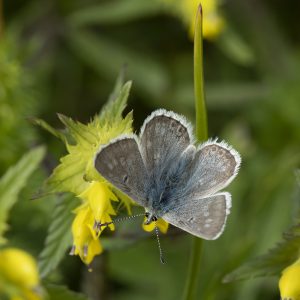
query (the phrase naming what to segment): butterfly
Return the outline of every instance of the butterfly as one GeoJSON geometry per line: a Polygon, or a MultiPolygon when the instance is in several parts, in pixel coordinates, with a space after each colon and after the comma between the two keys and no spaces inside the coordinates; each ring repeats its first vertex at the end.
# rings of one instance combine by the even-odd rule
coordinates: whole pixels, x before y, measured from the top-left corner
{"type": "Polygon", "coordinates": [[[147,218],[145,224],[149,224],[160,217],[169,223],[196,236],[209,240],[217,239],[222,233],[231,207],[231,197],[230,193],[222,191],[237,175],[241,162],[241,158],[237,151],[223,141],[211,140],[197,146],[194,145],[194,140],[191,124],[183,117],[171,111],[159,109],[146,118],[138,136],[134,134],[122,135],[101,148],[95,157],[94,165],[97,171],[107,180],[137,203],[145,208],[147,218]]]}

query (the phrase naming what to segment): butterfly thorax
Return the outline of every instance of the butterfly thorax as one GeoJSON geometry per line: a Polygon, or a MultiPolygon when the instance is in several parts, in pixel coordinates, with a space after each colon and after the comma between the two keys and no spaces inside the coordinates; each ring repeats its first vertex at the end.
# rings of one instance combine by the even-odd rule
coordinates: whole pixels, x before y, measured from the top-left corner
{"type": "Polygon", "coordinates": [[[180,193],[184,188],[186,175],[188,174],[187,170],[194,156],[194,145],[188,149],[191,151],[186,151],[181,155],[180,159],[174,161],[159,173],[160,172],[154,172],[150,178],[151,186],[150,184],[147,192],[146,203],[147,201],[146,211],[153,215],[157,217],[161,217],[176,205],[177,199],[176,199],[180,193]],[[181,189],[179,192],[178,187],[181,184],[181,189]]]}
{"type": "Polygon", "coordinates": [[[165,188],[164,184],[160,180],[156,180],[154,179],[147,192],[146,200],[147,204],[145,207],[146,208],[146,212],[153,216],[160,217],[163,212],[161,211],[162,207],[159,202],[161,196],[164,192],[165,188]]]}

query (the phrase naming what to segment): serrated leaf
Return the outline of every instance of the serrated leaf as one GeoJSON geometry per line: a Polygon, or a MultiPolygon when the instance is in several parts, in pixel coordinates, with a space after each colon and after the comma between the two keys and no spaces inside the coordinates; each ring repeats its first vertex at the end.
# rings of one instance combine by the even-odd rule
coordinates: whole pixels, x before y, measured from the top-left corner
{"type": "Polygon", "coordinates": [[[7,227],[6,221],[8,217],[8,213],[17,200],[19,193],[25,185],[30,176],[37,167],[43,158],[45,154],[45,147],[39,147],[30,151],[21,158],[17,164],[9,169],[3,176],[0,180],[0,244],[5,242],[3,235],[7,227]]]}
{"type": "Polygon", "coordinates": [[[29,119],[32,124],[37,125],[44,129],[53,135],[60,139],[65,143],[66,143],[66,136],[60,131],[55,129],[46,122],[44,120],[37,118],[31,118],[29,119]]]}
{"type": "Polygon", "coordinates": [[[122,113],[124,110],[126,106],[132,83],[132,82],[129,81],[119,88],[119,91],[115,90],[111,96],[110,99],[102,109],[100,113],[98,118],[99,124],[100,125],[106,122],[110,124],[114,123],[121,119],[122,117],[122,113]]]}
{"type": "Polygon", "coordinates": [[[94,135],[88,130],[87,125],[75,121],[68,117],[63,115],[64,114],[57,114],[60,120],[66,127],[77,143],[81,143],[87,145],[94,143],[96,136],[94,135]]]}
{"type": "Polygon", "coordinates": [[[51,271],[55,269],[62,259],[66,253],[67,249],[71,246],[72,242],[71,226],[74,216],[72,212],[79,203],[78,199],[74,195],[68,194],[61,198],[54,211],[52,216],[52,220],[48,230],[44,248],[41,253],[39,257],[39,265],[40,275],[42,278],[47,276],[51,271]]]}
{"type": "Polygon", "coordinates": [[[266,276],[277,275],[284,269],[293,262],[294,262],[299,255],[300,245],[300,218],[298,224],[290,228],[287,232],[283,234],[283,240],[279,243],[273,248],[269,250],[267,254],[257,257],[244,264],[232,272],[228,274],[224,277],[223,282],[228,282],[266,276]]]}
{"type": "MultiPolygon", "coordinates": [[[[125,82],[126,66],[127,65],[123,65],[123,66],[120,71],[116,80],[113,90],[109,96],[108,101],[106,102],[110,102],[115,100],[120,92],[125,82]]],[[[104,106],[105,107],[107,104],[104,106]]]]}
{"type": "Polygon", "coordinates": [[[73,140],[72,144],[66,143],[68,154],[60,159],[60,164],[54,170],[52,174],[47,181],[44,192],[46,193],[63,192],[71,192],[77,195],[81,194],[89,184],[87,181],[100,180],[101,178],[99,174],[94,167],[94,157],[100,146],[107,143],[112,139],[122,134],[132,132],[132,112],[128,113],[125,118],[122,118],[122,113],[126,105],[130,90],[131,82],[128,82],[121,86],[122,78],[117,81],[115,89],[108,103],[99,114],[94,117],[91,122],[86,125],[72,120],[72,119],[62,115],[59,115],[60,120],[65,124],[73,140]]]}
{"type": "Polygon", "coordinates": [[[71,153],[73,154],[68,154],[60,159],[60,164],[56,167],[51,175],[46,182],[45,193],[67,192],[71,192],[78,195],[87,187],[88,183],[83,178],[87,162],[88,156],[84,157],[79,153],[71,153]]]}
{"type": "Polygon", "coordinates": [[[45,287],[48,293],[48,300],[88,300],[90,299],[86,296],[80,293],[75,292],[68,289],[67,287],[59,285],[49,284],[45,284],[45,287]]]}

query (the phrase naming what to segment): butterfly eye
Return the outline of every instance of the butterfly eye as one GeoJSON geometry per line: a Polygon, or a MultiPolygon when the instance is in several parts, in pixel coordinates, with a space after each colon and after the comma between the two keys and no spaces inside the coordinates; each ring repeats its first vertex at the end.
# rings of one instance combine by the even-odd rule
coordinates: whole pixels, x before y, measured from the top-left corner
{"type": "Polygon", "coordinates": [[[150,214],[148,213],[150,212],[146,212],[145,215],[146,218],[148,218],[150,214]]]}
{"type": "Polygon", "coordinates": [[[127,183],[128,179],[128,176],[126,174],[123,178],[123,182],[126,183],[127,183]]]}

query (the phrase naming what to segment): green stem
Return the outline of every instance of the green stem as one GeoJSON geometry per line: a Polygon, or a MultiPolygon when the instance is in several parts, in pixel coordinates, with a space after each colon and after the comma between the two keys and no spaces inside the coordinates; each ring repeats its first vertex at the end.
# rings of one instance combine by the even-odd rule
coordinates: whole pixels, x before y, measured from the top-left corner
{"type": "MultiPolygon", "coordinates": [[[[195,99],[196,121],[196,133],[197,141],[200,142],[207,140],[208,135],[207,124],[207,118],[205,102],[204,86],[203,63],[203,51],[202,28],[202,8],[200,4],[197,13],[195,26],[194,45],[194,87],[195,99]]],[[[186,283],[184,295],[183,300],[192,300],[197,298],[197,284],[199,280],[200,266],[201,260],[202,246],[203,242],[201,238],[193,237],[192,253],[191,254],[188,273],[186,283]]]]}
{"type": "Polygon", "coordinates": [[[189,267],[183,299],[186,300],[190,300],[197,299],[197,284],[199,279],[200,267],[201,260],[202,246],[202,240],[198,238],[194,237],[193,238],[192,249],[190,258],[189,267]]]}
{"type": "Polygon", "coordinates": [[[202,9],[200,4],[199,6],[196,18],[194,40],[194,89],[195,99],[196,121],[196,137],[198,142],[206,141],[208,137],[207,120],[206,107],[205,102],[204,83],[203,60],[203,49],[202,26],[202,9]]]}

